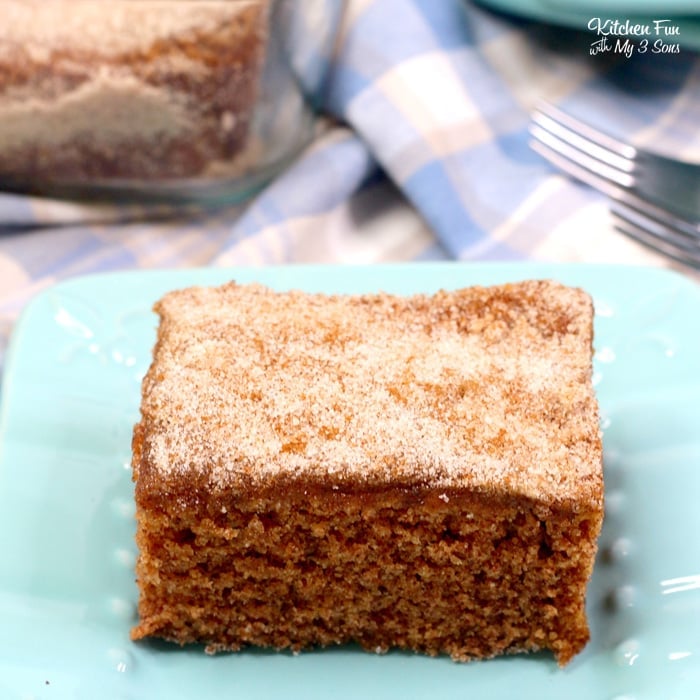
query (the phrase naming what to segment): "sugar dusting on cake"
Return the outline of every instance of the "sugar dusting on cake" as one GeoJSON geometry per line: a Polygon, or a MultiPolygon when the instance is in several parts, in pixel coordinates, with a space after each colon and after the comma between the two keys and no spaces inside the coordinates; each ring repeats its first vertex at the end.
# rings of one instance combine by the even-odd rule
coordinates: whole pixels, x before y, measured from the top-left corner
{"type": "Polygon", "coordinates": [[[235,13],[243,7],[255,7],[259,2],[231,2],[227,0],[198,0],[194,2],[174,0],[3,0],[2,7],[4,17],[0,29],[0,54],[18,46],[35,60],[44,61],[52,51],[88,51],[102,56],[147,49],[157,42],[195,30],[211,31],[235,17],[235,13]]]}
{"type": "Polygon", "coordinates": [[[402,298],[393,295],[335,296],[273,291],[259,285],[227,285],[217,288],[194,288],[170,293],[156,305],[162,319],[154,363],[144,382],[143,414],[148,426],[145,447],[149,461],[164,479],[194,471],[206,475],[214,487],[266,482],[282,474],[338,484],[379,484],[391,482],[446,488],[494,488],[499,485],[524,495],[566,499],[584,493],[597,494],[601,444],[596,426],[597,407],[590,380],[591,346],[591,302],[586,293],[544,280],[501,287],[479,288],[402,298]]]}

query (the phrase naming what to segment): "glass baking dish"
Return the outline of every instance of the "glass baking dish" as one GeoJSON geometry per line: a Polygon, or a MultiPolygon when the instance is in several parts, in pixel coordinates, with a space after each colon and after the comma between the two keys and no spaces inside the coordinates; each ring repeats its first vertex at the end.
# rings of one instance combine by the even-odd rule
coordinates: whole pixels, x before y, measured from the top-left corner
{"type": "Polygon", "coordinates": [[[323,86],[343,8],[343,0],[0,0],[0,189],[63,197],[192,202],[238,202],[251,195],[291,160],[312,137],[318,96],[323,86]]]}

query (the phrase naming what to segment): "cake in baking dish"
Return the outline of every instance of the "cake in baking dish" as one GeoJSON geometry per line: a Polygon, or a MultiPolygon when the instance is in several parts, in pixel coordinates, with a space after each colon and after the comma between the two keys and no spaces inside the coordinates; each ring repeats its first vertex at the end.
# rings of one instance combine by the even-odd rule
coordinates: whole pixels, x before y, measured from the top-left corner
{"type": "Polygon", "coordinates": [[[549,649],[565,665],[589,640],[584,600],[603,516],[603,487],[597,405],[591,382],[592,305],[587,293],[548,280],[402,297],[384,293],[331,296],[232,283],[216,288],[191,288],[169,293],[156,304],[160,322],[152,364],[143,381],[141,415],[132,440],[137,518],[139,620],[132,639],[156,636],[179,643],[202,642],[210,652],[254,645],[296,650],[355,641],[367,649],[381,652],[395,647],[466,660],[537,649],[549,649]]]}
{"type": "Polygon", "coordinates": [[[0,177],[10,182],[90,182],[114,179],[166,180],[224,173],[243,167],[256,151],[249,137],[266,44],[268,0],[244,2],[221,0],[3,0],[0,27],[0,177]]]}

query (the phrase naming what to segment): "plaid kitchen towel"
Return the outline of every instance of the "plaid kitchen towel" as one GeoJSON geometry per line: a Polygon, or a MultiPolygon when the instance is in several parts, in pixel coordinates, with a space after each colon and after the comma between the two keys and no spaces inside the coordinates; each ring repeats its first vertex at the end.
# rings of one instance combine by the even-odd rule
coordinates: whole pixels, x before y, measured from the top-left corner
{"type": "MultiPolygon", "coordinates": [[[[528,147],[529,112],[539,99],[551,100],[622,136],[689,158],[700,158],[700,57],[688,48],[673,54],[590,54],[595,35],[584,26],[578,31],[545,25],[492,12],[466,0],[349,0],[329,78],[316,96],[332,124],[289,170],[279,177],[248,206],[172,218],[167,210],[145,214],[139,207],[95,206],[0,194],[0,321],[7,331],[21,306],[40,289],[67,276],[117,269],[298,262],[344,262],[447,258],[467,260],[519,259],[645,261],[641,250],[612,232],[605,217],[605,204],[595,193],[560,176],[528,147]],[[401,226],[383,226],[388,211],[401,226]]],[[[325,61],[329,56],[300,56],[303,61],[325,61]]]]}
{"type": "Polygon", "coordinates": [[[600,196],[560,176],[529,148],[529,113],[540,99],[552,101],[622,138],[653,146],[670,154],[700,160],[700,57],[686,48],[674,54],[596,54],[591,45],[599,38],[592,31],[555,28],[495,14],[460,0],[355,0],[349,4],[343,35],[325,99],[325,108],[350,128],[317,148],[258,199],[242,218],[214,264],[232,264],[247,260],[258,242],[266,252],[257,260],[294,261],[300,248],[308,253],[308,235],[314,230],[320,249],[328,215],[360,189],[375,167],[385,174],[425,221],[434,238],[417,256],[463,259],[581,259],[621,261],[649,261],[641,249],[620,239],[602,216],[600,196]],[[607,230],[605,242],[581,225],[586,220],[607,230]],[[608,257],[598,247],[607,244],[608,257]],[[572,238],[583,233],[583,242],[572,238]]]}

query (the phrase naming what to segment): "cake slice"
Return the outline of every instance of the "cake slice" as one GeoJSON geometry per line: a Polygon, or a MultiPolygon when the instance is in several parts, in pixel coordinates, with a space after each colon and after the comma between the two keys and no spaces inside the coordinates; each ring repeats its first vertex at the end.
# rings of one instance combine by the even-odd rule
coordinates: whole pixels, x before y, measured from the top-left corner
{"type": "Polygon", "coordinates": [[[0,180],[31,187],[53,184],[91,184],[125,180],[168,181],[181,179],[236,176],[253,166],[261,146],[252,143],[252,127],[268,40],[269,0],[255,2],[156,0],[3,0],[0,27],[0,180]]]}
{"type": "Polygon", "coordinates": [[[387,294],[330,296],[231,283],[217,288],[192,288],[168,293],[155,307],[161,318],[153,361],[142,385],[142,416],[132,439],[137,518],[139,618],[132,639],[154,636],[180,643],[202,642],[210,652],[255,645],[294,650],[354,641],[373,652],[401,648],[463,660],[548,648],[562,666],[584,647],[589,637],[584,601],[603,517],[603,488],[597,406],[591,382],[592,302],[585,292],[548,280],[402,297],[387,294]]]}

